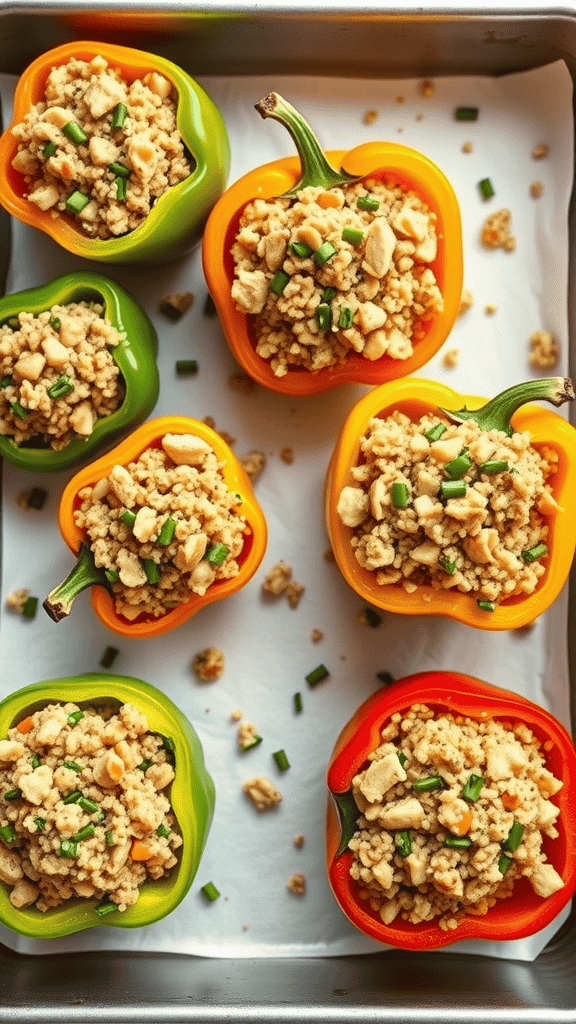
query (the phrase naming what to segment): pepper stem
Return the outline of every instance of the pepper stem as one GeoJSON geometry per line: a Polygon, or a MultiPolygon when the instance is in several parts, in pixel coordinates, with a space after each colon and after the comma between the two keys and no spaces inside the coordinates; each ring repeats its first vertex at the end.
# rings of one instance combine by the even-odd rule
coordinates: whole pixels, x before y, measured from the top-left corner
{"type": "Polygon", "coordinates": [[[299,112],[277,93],[273,92],[254,105],[263,118],[271,117],[285,126],[290,133],[296,145],[301,163],[301,177],[293,188],[283,194],[278,198],[295,197],[300,190],[309,187],[320,187],[326,189],[360,180],[358,176],[354,176],[341,169],[337,170],[329,164],[312,129],[299,112]]]}
{"type": "Polygon", "coordinates": [[[456,411],[441,409],[453,423],[461,423],[467,420],[473,420],[485,431],[498,430],[510,436],[514,433],[510,422],[513,414],[519,407],[531,401],[540,400],[546,401],[557,407],[576,398],[571,378],[553,377],[524,382],[509,388],[489,401],[478,410],[463,409],[456,411]]]}
{"type": "Polygon", "coordinates": [[[341,836],[339,845],[336,854],[338,858],[347,848],[349,843],[357,829],[357,821],[360,813],[351,790],[341,793],[331,793],[336,804],[340,821],[341,831],[341,836]]]}
{"type": "Polygon", "coordinates": [[[96,584],[103,586],[112,594],[112,589],[103,569],[96,568],[92,551],[87,545],[81,544],[76,564],[64,581],[51,591],[43,603],[46,613],[57,623],[69,614],[74,600],[77,595],[89,587],[96,584]]]}

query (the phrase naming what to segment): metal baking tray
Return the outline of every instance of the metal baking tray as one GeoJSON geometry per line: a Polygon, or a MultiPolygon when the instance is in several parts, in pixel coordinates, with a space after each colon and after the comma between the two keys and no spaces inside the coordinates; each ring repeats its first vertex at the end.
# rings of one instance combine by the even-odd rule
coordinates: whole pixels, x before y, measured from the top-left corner
{"type": "MultiPolygon", "coordinates": [[[[0,996],[3,1018],[13,1023],[140,1022],[271,1024],[298,1022],[363,1024],[460,1022],[553,1024],[576,1022],[576,909],[533,964],[444,953],[413,954],[395,950],[373,955],[330,959],[226,960],[139,953],[23,957],[0,946],[0,996]]],[[[473,74],[502,75],[563,59],[576,77],[576,4],[509,6],[505,8],[389,6],[370,0],[350,5],[198,2],[69,3],[55,4],[41,0],[0,0],[0,71],[17,74],[42,51],[73,38],[98,38],[154,50],[196,75],[305,74],[387,78],[473,74]]],[[[572,721],[576,721],[576,574],[571,574],[568,647],[572,684],[572,721]]],[[[575,266],[576,221],[573,197],[570,210],[570,268],[575,266]]],[[[575,269],[570,269],[569,315],[572,322],[576,304],[575,269]]],[[[8,239],[0,221],[0,268],[6,258],[8,239]]],[[[570,338],[571,362],[574,371],[573,342],[570,338]]]]}

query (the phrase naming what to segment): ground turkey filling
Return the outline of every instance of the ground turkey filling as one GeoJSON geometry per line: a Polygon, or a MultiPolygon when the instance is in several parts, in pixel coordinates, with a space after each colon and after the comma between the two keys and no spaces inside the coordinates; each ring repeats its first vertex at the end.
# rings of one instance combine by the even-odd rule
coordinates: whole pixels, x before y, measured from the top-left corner
{"type": "Polygon", "coordinates": [[[359,565],[375,573],[379,585],[402,584],[409,593],[426,584],[437,590],[453,588],[483,601],[494,602],[517,594],[532,594],[545,570],[547,527],[544,516],[552,516],[559,510],[547,481],[557,470],[557,455],[551,448],[532,448],[529,432],[515,433],[510,437],[499,431],[484,432],[473,420],[451,426],[429,413],[415,423],[398,410],[385,418],[373,418],[360,442],[360,462],[350,470],[355,484],[342,488],[336,509],[344,525],[354,528],[351,542],[359,565]]]}
{"type": "Polygon", "coordinates": [[[162,737],[149,732],[145,716],[127,703],[115,713],[110,709],[81,709],[74,703],[49,705],[21,723],[28,731],[12,728],[0,746],[0,879],[11,888],[10,899],[16,909],[33,905],[43,912],[74,897],[111,900],[121,911],[138,901],[139,888],[148,878],[160,879],[178,863],[174,852],[183,844],[165,789],[174,780],[174,771],[162,737]]]}
{"type": "Polygon", "coordinates": [[[121,337],[103,313],[103,308],[97,304],[73,303],[66,306],[57,305],[39,315],[23,312],[0,325],[0,434],[11,436],[18,445],[36,436],[56,450],[64,448],[76,437],[89,437],[97,420],[114,412],[123,397],[123,387],[119,369],[110,350],[119,344],[121,337]]]}
{"type": "Polygon", "coordinates": [[[104,568],[113,588],[116,612],[132,621],[142,614],[159,617],[195,594],[202,596],[215,581],[235,577],[239,572],[238,557],[242,550],[247,526],[245,519],[237,510],[242,498],[228,490],[216,453],[204,440],[192,435],[164,435],[160,446],[146,449],[138,459],[126,466],[115,465],[107,477],[80,491],[81,504],[74,517],[77,526],[86,533],[97,566],[104,568]]]}
{"type": "Polygon", "coordinates": [[[299,367],[314,371],[342,363],[354,351],[370,361],[384,356],[403,361],[413,354],[413,345],[425,335],[427,322],[443,308],[443,298],[430,265],[437,256],[436,217],[414,193],[405,191],[392,182],[370,179],[357,184],[328,191],[311,187],[299,191],[297,199],[254,200],[244,209],[232,251],[235,268],[232,297],[239,311],[258,315],[254,325],[257,354],[269,361],[275,375],[282,376],[291,368],[299,367]]]}
{"type": "Polygon", "coordinates": [[[413,924],[438,918],[440,928],[454,930],[467,914],[483,916],[498,899],[509,897],[516,881],[526,876],[537,895],[546,898],[565,885],[542,851],[543,836],[558,838],[555,822],[560,809],[550,800],[563,786],[547,769],[543,746],[526,726],[488,719],[481,721],[432,710],[424,705],[415,705],[406,712],[394,714],[381,733],[383,743],[368,757],[370,765],[353,779],[352,791],[361,815],[358,830],[349,844],[354,856],[350,874],[360,885],[359,895],[388,925],[398,916],[413,924]]]}
{"type": "Polygon", "coordinates": [[[110,66],[102,56],[96,56],[89,62],[75,59],[52,69],[47,79],[43,101],[34,105],[23,121],[11,129],[19,144],[11,166],[23,175],[29,188],[28,201],[56,216],[67,212],[73,214],[78,227],[89,237],[105,239],[132,231],[143,223],[155,201],[171,187],[186,178],[192,171],[176,121],[177,94],[170,81],[155,71],[132,82],[125,81],[119,69],[110,66]]]}

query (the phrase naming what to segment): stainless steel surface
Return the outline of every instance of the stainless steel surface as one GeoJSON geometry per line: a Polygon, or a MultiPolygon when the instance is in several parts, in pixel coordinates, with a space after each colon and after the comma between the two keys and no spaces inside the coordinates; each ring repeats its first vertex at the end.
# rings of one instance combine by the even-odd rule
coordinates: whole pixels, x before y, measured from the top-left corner
{"type": "MultiPolygon", "coordinates": [[[[444,1024],[452,1021],[480,1024],[576,1024],[576,915],[575,911],[553,943],[531,964],[480,957],[389,952],[374,956],[312,960],[209,960],[178,956],[132,954],[120,955],[22,957],[0,946],[0,1019],[16,1024],[61,1024],[113,1022],[168,1022],[192,1024],[294,1024],[299,1021],[320,1024],[444,1024]]],[[[0,71],[18,73],[39,53],[70,38],[95,37],[147,48],[168,56],[196,75],[292,73],[381,77],[498,74],[539,66],[562,57],[576,78],[576,6],[487,8],[447,6],[426,9],[398,4],[384,9],[382,4],[308,5],[201,3],[131,3],[129,21],[117,17],[127,6],[117,3],[86,4],[13,3],[0,0],[0,71]],[[106,11],[114,16],[109,26],[105,20],[106,11]]],[[[576,577],[572,574],[569,642],[574,718],[576,722],[576,577]]],[[[573,196],[570,213],[571,238],[570,267],[575,265],[576,210],[573,196]]],[[[575,310],[574,273],[571,269],[569,300],[571,324],[575,310]]]]}

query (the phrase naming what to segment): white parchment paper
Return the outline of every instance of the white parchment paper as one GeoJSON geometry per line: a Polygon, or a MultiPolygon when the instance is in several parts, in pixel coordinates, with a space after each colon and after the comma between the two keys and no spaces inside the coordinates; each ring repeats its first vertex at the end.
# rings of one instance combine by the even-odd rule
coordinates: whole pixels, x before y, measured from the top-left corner
{"type": "MultiPolygon", "coordinates": [[[[102,271],[131,290],[157,325],[160,341],[161,395],[154,415],[173,413],[214,417],[217,428],[232,433],[239,456],[254,448],[265,450],[269,462],[255,489],[269,523],[269,547],[259,572],[242,592],[205,610],[171,634],[153,640],[127,641],[109,633],[93,615],[88,594],[77,599],[70,619],[57,626],[40,610],[33,622],[2,612],[0,635],[0,696],[38,680],[97,670],[102,651],[109,642],[120,647],[116,671],[146,679],[167,693],[184,710],[198,732],[217,791],[215,818],[197,878],[182,905],[166,920],[141,930],[99,929],[53,942],[24,939],[0,928],[0,940],[18,952],[149,950],[221,957],[321,956],[366,953],[383,948],[354,929],[342,915],[329,890],[324,865],[325,773],[335,738],[356,709],[380,684],[375,673],[385,669],[397,677],[424,669],[457,669],[542,702],[569,726],[565,593],[530,631],[492,634],[439,618],[386,617],[378,629],[362,626],[357,619],[363,605],[324,556],[327,545],[322,516],[322,487],[333,443],[344,416],[367,388],[352,385],[304,400],[281,396],[259,389],[245,396],[227,384],[235,368],[216,319],[202,314],[206,290],[199,256],[155,270],[96,266],[72,257],[43,235],[15,222],[9,291],[17,291],[83,267],[102,271]],[[283,558],[307,589],[298,608],[262,597],[261,584],[268,569],[283,558]],[[283,793],[283,803],[272,813],[259,815],[240,791],[243,780],[257,774],[267,774],[283,793]],[[189,670],[193,655],[210,644],[225,652],[226,669],[218,683],[200,684],[189,670]],[[178,324],[169,323],[157,313],[159,300],[167,291],[194,291],[195,305],[178,324]],[[239,707],[265,740],[247,755],[239,753],[231,712],[239,707]],[[201,367],[197,378],[176,378],[175,359],[197,358],[201,367]],[[285,882],[294,871],[306,874],[307,894],[301,899],[288,892],[285,882]],[[322,661],[331,678],[310,690],[303,677],[322,661]],[[222,897],[208,905],[199,888],[212,879],[222,897]],[[271,754],[285,748],[291,768],[279,774],[271,754]],[[293,693],[302,690],[304,711],[294,715],[293,693]],[[288,466],[279,457],[283,447],[293,448],[294,462],[288,466]],[[302,850],[292,844],[296,832],[307,837],[302,850]],[[320,644],[310,640],[314,627],[325,633],[320,644]]],[[[443,369],[440,353],[419,373],[469,393],[490,395],[530,375],[527,339],[536,328],[553,331],[562,344],[561,372],[567,365],[567,213],[573,166],[572,82],[564,63],[499,79],[437,79],[432,97],[422,97],[418,82],[287,78],[211,78],[202,81],[224,114],[233,148],[231,182],[257,165],[293,152],[283,127],[260,120],[252,105],[273,88],[283,93],[310,120],[325,148],[346,148],[380,137],[418,148],[439,164],[454,185],[462,210],[465,251],[465,283],[475,294],[475,304],[456,325],[445,347],[458,347],[461,359],[456,370],[443,369]],[[482,250],[477,238],[485,216],[500,207],[510,207],[518,243],[515,253],[482,250]],[[480,107],[477,123],[456,123],[452,111],[459,105],[480,107]],[[476,183],[490,176],[497,195],[484,202],[476,183]],[[534,161],[531,150],[541,142],[550,146],[547,160],[534,161]],[[544,186],[541,199],[530,198],[528,186],[537,179],[544,186]],[[369,127],[362,118],[369,108],[379,112],[369,127]],[[483,312],[488,303],[498,306],[492,317],[483,312]],[[465,141],[473,142],[473,153],[461,151],[465,141]]],[[[22,585],[41,598],[68,573],[72,560],[55,524],[59,497],[69,475],[36,476],[4,466],[2,597],[22,585]],[[42,513],[21,511],[17,494],[35,484],[49,487],[50,497],[42,513]]],[[[519,942],[454,942],[450,950],[529,960],[535,958],[567,914],[536,936],[519,942]]],[[[0,76],[4,118],[8,122],[14,78],[0,76]]]]}

